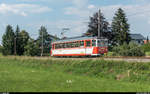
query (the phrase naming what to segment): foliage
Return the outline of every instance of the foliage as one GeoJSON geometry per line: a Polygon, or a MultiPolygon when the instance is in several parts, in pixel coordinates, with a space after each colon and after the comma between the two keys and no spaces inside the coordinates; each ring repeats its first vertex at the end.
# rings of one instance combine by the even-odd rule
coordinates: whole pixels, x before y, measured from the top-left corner
{"type": "Polygon", "coordinates": [[[128,44],[130,42],[131,38],[129,34],[131,34],[128,32],[130,32],[129,28],[129,24],[127,23],[127,19],[125,14],[123,10],[120,8],[119,8],[117,12],[116,12],[114,17],[113,18],[112,25],[111,23],[112,32],[114,35],[113,40],[112,38],[113,42],[113,45],[121,45],[125,42],[128,44]]]}
{"type": "MultiPolygon", "coordinates": [[[[108,38],[109,42],[111,42],[112,36],[112,34],[110,30],[109,24],[106,20],[103,14],[100,12],[100,21],[101,27],[100,32],[101,30],[100,34],[101,36],[99,37],[103,37],[108,38]]],[[[98,12],[97,12],[93,14],[93,17],[90,17],[90,21],[88,27],[89,27],[87,33],[89,33],[93,35],[94,36],[98,36],[98,12]]]]}
{"type": "Polygon", "coordinates": [[[149,37],[147,36],[146,44],[147,43],[149,43],[149,37]]]}
{"type": "Polygon", "coordinates": [[[146,52],[150,52],[150,43],[147,43],[141,46],[142,51],[143,50],[146,52]]]}
{"type": "Polygon", "coordinates": [[[41,28],[39,29],[39,37],[37,38],[37,43],[40,49],[41,48],[41,54],[42,54],[42,43],[43,43],[43,53],[49,53],[51,48],[51,41],[52,41],[50,35],[48,34],[47,29],[44,26],[41,26],[41,28]],[[44,39],[42,40],[42,38],[44,39]],[[43,41],[43,42],[42,42],[43,41]]]}
{"type": "Polygon", "coordinates": [[[1,54],[3,50],[3,46],[0,45],[0,52],[1,54]]]}
{"type": "Polygon", "coordinates": [[[117,56],[115,52],[109,52],[104,56],[111,56],[109,57],[113,56],[117,56]]]}
{"type": "Polygon", "coordinates": [[[144,51],[140,48],[141,47],[136,44],[132,42],[130,42],[129,45],[126,43],[122,44],[124,45],[119,46],[115,46],[113,49],[113,51],[117,54],[121,56],[144,56],[145,55],[144,51]]]}
{"type": "Polygon", "coordinates": [[[150,56],[150,52],[145,52],[146,57],[147,56],[150,56]]]}
{"type": "Polygon", "coordinates": [[[7,24],[6,30],[3,36],[2,35],[2,39],[3,51],[2,50],[3,55],[13,55],[14,53],[14,37],[15,35],[13,31],[12,26],[8,25],[7,24]]]}
{"type": "Polygon", "coordinates": [[[19,33],[20,37],[20,45],[21,43],[19,51],[19,55],[23,55],[25,51],[25,47],[27,44],[28,40],[30,37],[28,33],[29,32],[27,32],[24,30],[23,30],[19,33]]]}
{"type": "Polygon", "coordinates": [[[21,50],[21,44],[22,46],[21,40],[20,29],[18,25],[17,25],[15,33],[16,45],[16,54],[19,55],[23,55],[20,53],[23,53],[19,50],[21,50]]]}
{"type": "Polygon", "coordinates": [[[31,56],[39,56],[40,54],[39,55],[40,51],[40,50],[38,46],[33,39],[29,39],[26,46],[25,45],[25,50],[24,55],[31,56]]]}

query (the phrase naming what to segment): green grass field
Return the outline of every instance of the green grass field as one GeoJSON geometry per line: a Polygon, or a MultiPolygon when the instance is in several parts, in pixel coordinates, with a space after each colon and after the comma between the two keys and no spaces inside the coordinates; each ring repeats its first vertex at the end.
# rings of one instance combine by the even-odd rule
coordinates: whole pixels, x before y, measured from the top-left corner
{"type": "Polygon", "coordinates": [[[0,57],[0,92],[149,92],[150,90],[150,82],[149,77],[150,79],[150,73],[149,69],[150,65],[149,63],[137,63],[117,62],[112,61],[96,60],[72,60],[53,60],[49,58],[50,59],[37,59],[29,57],[30,58],[16,57],[0,57]],[[119,74],[124,76],[118,80],[117,78],[116,78],[119,74]],[[131,72],[130,74],[126,74],[129,69],[131,72]],[[138,75],[134,75],[135,71],[138,75]]]}

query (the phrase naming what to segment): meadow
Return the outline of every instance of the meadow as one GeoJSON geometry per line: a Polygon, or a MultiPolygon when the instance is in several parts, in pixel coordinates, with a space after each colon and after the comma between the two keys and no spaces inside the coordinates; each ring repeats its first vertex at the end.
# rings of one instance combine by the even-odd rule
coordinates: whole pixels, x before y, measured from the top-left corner
{"type": "Polygon", "coordinates": [[[106,61],[102,59],[96,60],[91,59],[85,60],[61,59],[45,58],[35,57],[37,58],[31,57],[14,57],[10,56],[6,57],[1,56],[0,59],[0,92],[149,92],[150,90],[150,63],[144,63],[130,62],[130,63],[122,61],[106,61]]]}

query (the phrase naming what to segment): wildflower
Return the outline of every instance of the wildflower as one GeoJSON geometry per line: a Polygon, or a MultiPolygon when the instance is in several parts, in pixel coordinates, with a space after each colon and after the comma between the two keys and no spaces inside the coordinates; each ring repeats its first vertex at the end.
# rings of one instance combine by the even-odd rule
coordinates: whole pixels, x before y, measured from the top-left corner
{"type": "Polygon", "coordinates": [[[65,82],[70,84],[74,81],[70,80],[66,80],[67,81],[65,82]]]}

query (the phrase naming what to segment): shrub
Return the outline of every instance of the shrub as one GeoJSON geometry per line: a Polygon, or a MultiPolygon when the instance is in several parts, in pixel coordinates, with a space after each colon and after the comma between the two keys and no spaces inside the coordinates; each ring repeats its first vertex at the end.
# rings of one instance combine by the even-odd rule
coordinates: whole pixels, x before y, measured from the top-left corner
{"type": "Polygon", "coordinates": [[[35,44],[33,39],[29,39],[31,40],[28,40],[26,47],[25,45],[25,50],[24,55],[31,56],[39,56],[39,55],[40,51],[39,53],[40,50],[38,46],[37,47],[36,42],[35,44]]]}
{"type": "Polygon", "coordinates": [[[0,53],[2,53],[3,48],[4,47],[0,46],[0,53]]]}
{"type": "Polygon", "coordinates": [[[145,52],[146,57],[147,56],[150,56],[150,52],[145,52]]]}
{"type": "Polygon", "coordinates": [[[104,56],[118,56],[118,54],[114,52],[109,52],[104,56]]]}
{"type": "Polygon", "coordinates": [[[143,49],[144,51],[145,52],[150,52],[150,43],[148,43],[141,46],[142,51],[143,49]]]}
{"type": "Polygon", "coordinates": [[[132,42],[130,43],[129,44],[129,45],[125,43],[123,45],[114,47],[113,50],[115,53],[115,54],[119,54],[121,56],[144,56],[145,54],[143,50],[142,51],[141,47],[136,44],[132,42]]]}

